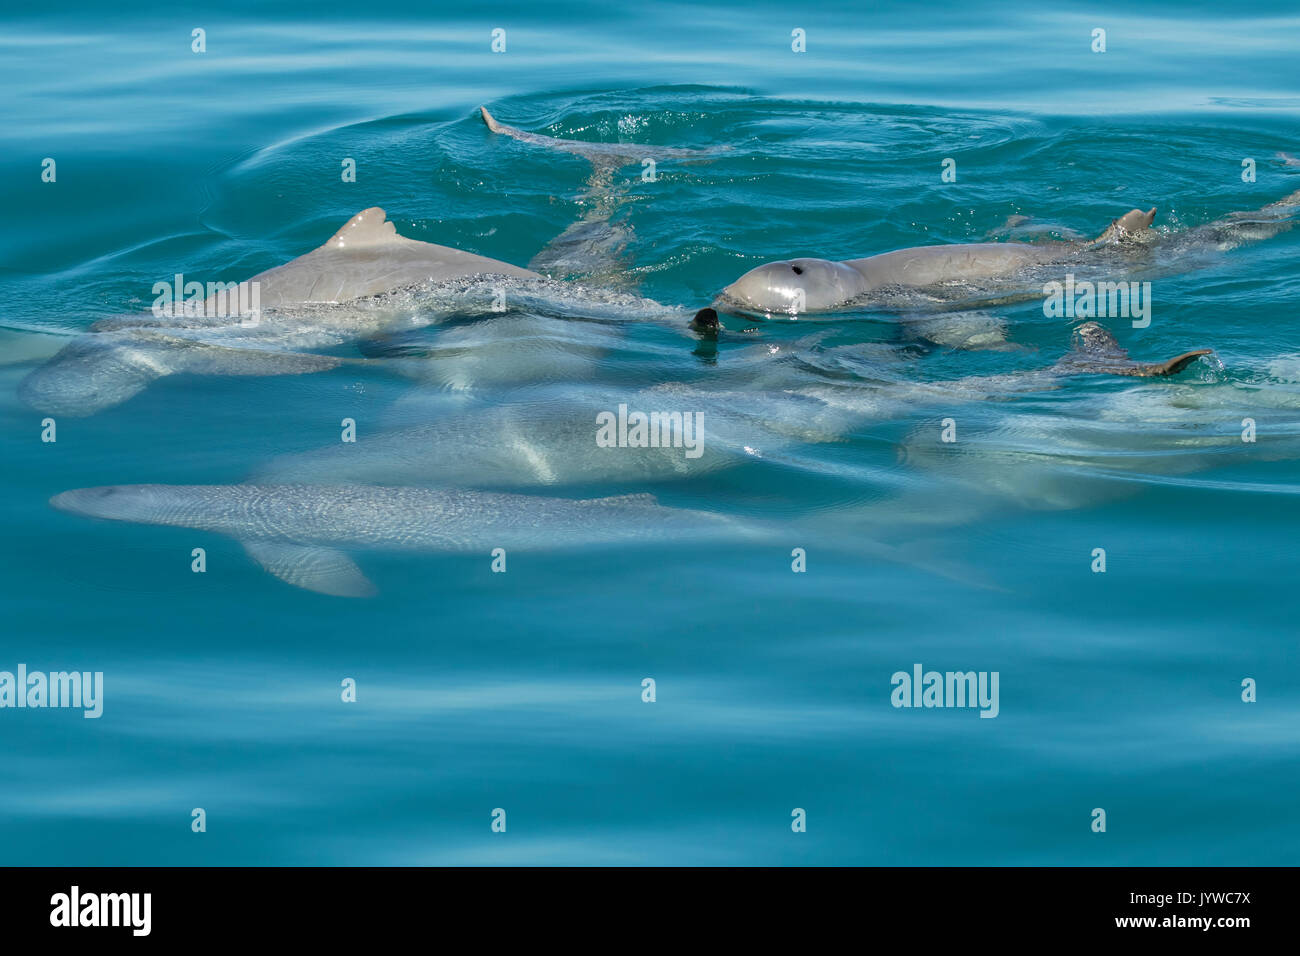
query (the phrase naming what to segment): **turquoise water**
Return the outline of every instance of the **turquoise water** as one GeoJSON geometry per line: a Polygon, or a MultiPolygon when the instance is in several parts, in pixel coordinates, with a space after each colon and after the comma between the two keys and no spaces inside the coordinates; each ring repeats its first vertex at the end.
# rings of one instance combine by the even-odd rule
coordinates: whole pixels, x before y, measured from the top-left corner
{"type": "Polygon", "coordinates": [[[957,349],[916,338],[887,311],[795,322],[729,319],[715,351],[682,332],[683,321],[749,267],[798,254],[842,260],[911,245],[1021,237],[1017,230],[1092,237],[1128,208],[1158,206],[1157,227],[1170,232],[1268,204],[1300,188],[1296,13],[1286,5],[1097,7],[996,4],[800,7],[778,4],[388,6],[265,4],[6,15],[0,70],[4,83],[0,440],[4,459],[1,669],[103,671],[104,716],[85,721],[77,710],[0,710],[0,862],[8,864],[1295,864],[1300,697],[1292,590],[1300,469],[1297,232],[1152,268],[1152,324],[1108,323],[1135,358],[1156,360],[1204,346],[1217,353],[1172,379],[1080,376],[1034,391],[1008,386],[1069,350],[1071,326],[1031,299],[983,307],[1014,348],[957,349]],[[49,508],[53,493],[96,484],[237,484],[278,456],[339,445],[339,420],[355,418],[360,440],[414,421],[456,428],[487,408],[549,408],[595,387],[616,395],[669,382],[728,393],[766,443],[740,465],[672,481],[575,480],[525,491],[569,498],[651,491],[662,503],[775,527],[774,536],[511,554],[507,574],[492,574],[488,554],[356,554],[379,596],[355,601],[297,590],[258,569],[235,540],[204,531],[90,520],[49,508]],[[492,326],[462,317],[413,334],[402,350],[344,343],[331,354],[373,359],[308,376],[175,375],[92,417],[57,416],[57,443],[41,442],[41,413],[16,399],[17,382],[93,321],[148,309],[153,283],[177,273],[238,280],[309,251],[359,209],[381,204],[403,234],[523,265],[580,215],[586,162],[488,134],[475,111],[483,103],[510,125],[563,138],[705,149],[707,162],[662,162],[654,184],[623,168],[616,221],[631,230],[620,282],[683,313],[671,321],[588,322],[577,306],[565,333],[537,353],[501,337],[466,346],[457,336],[492,326]],[[914,666],[1000,674],[1000,713],[891,707],[891,675],[914,666]],[[193,547],[207,549],[207,573],[190,572],[193,547]],[[807,53],[790,51],[792,29],[807,30],[807,53]],[[207,53],[190,52],[193,28],[206,29],[207,53]],[[807,572],[791,572],[792,548],[807,550],[807,572]],[[356,679],[357,702],[340,701],[342,679],[356,679]],[[43,158],[57,160],[57,182],[41,182],[43,158]],[[942,419],[953,418],[958,441],[939,442],[942,419]],[[506,53],[490,52],[495,27],[507,30],[506,53]],[[807,811],[807,833],[791,832],[793,809],[807,811]],[[507,810],[507,832],[491,832],[493,809],[507,810]],[[207,832],[191,832],[192,809],[206,810],[207,832]],[[342,159],[356,159],[356,183],[341,181],[342,159]],[[1242,702],[1243,679],[1257,681],[1258,702],[1242,702]]]}

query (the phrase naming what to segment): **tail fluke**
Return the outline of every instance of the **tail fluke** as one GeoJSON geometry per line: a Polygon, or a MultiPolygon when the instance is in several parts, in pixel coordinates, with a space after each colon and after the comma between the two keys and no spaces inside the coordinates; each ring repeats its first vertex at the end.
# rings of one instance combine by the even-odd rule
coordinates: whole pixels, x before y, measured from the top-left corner
{"type": "Polygon", "coordinates": [[[1053,367],[1056,372],[1064,374],[1105,374],[1140,377],[1157,377],[1178,374],[1198,358],[1213,353],[1211,349],[1192,350],[1165,361],[1150,363],[1131,360],[1127,350],[1121,347],[1111,332],[1096,322],[1086,322],[1074,331],[1074,349],[1053,367]]]}
{"type": "Polygon", "coordinates": [[[1146,377],[1166,376],[1176,374],[1180,372],[1197,359],[1205,355],[1214,354],[1212,349],[1201,349],[1187,352],[1166,361],[1157,363],[1136,363],[1133,371],[1127,374],[1146,377]]]}
{"type": "Polygon", "coordinates": [[[708,154],[704,151],[684,148],[652,146],[628,143],[600,143],[556,138],[519,129],[499,122],[486,108],[481,106],[480,111],[485,124],[491,132],[505,135],[523,142],[581,156],[596,164],[616,167],[641,162],[645,159],[699,158],[708,154]]]}
{"type": "Polygon", "coordinates": [[[625,254],[632,239],[632,227],[625,221],[616,220],[616,215],[628,198],[629,185],[636,178],[620,178],[615,174],[623,167],[652,161],[699,158],[709,155],[705,151],[624,143],[601,143],[562,139],[526,131],[501,123],[484,107],[479,107],[482,119],[489,130],[529,144],[583,157],[593,165],[579,200],[581,217],[548,243],[529,263],[530,268],[555,278],[588,280],[608,286],[630,286],[633,280],[625,254]]]}

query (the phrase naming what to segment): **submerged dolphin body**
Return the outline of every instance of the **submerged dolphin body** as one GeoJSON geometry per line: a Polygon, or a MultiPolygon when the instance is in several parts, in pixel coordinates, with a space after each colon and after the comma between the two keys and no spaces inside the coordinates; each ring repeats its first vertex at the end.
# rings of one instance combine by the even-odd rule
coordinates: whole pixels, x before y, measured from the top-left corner
{"type": "MultiPolygon", "coordinates": [[[[1054,242],[1034,243],[998,242],[915,247],[840,262],[808,257],[761,264],[725,287],[715,303],[718,309],[765,315],[825,313],[882,302],[889,303],[899,290],[937,290],[947,284],[997,289],[997,282],[1039,267],[1087,261],[1090,257],[1105,264],[1118,253],[1162,241],[1150,229],[1157,209],[1135,209],[1116,220],[1092,242],[1054,242]]],[[[1255,212],[1238,213],[1163,240],[1178,254],[1190,242],[1223,248],[1266,238],[1292,227],[1291,218],[1300,202],[1300,190],[1255,212]]],[[[1120,258],[1109,263],[1119,270],[1127,264],[1120,258]]]]}
{"type": "Polygon", "coordinates": [[[388,429],[355,444],[335,443],[310,452],[280,456],[262,466],[250,480],[255,483],[378,484],[442,487],[517,488],[615,483],[643,487],[644,483],[693,478],[750,461],[768,459],[788,464],[793,446],[804,442],[818,444],[837,440],[845,426],[817,400],[778,391],[716,391],[673,385],[633,391],[595,389],[530,397],[526,403],[484,406],[419,424],[388,429]],[[616,437],[621,408],[628,414],[655,415],[642,443],[597,443],[601,420],[611,423],[610,434],[616,437]]]}
{"type": "MultiPolygon", "coordinates": [[[[50,499],[54,508],[88,517],[189,528],[226,534],[240,541],[249,555],[268,572],[295,587],[340,597],[371,597],[377,590],[343,549],[444,553],[489,553],[496,548],[521,551],[614,547],[687,542],[783,542],[788,538],[788,528],[711,512],[664,507],[647,493],[581,500],[474,491],[359,485],[240,484],[219,486],[128,485],[73,489],[50,499]]],[[[892,515],[826,514],[821,516],[820,540],[975,586],[989,586],[981,576],[908,544],[894,545],[873,538],[893,521],[892,515]]]]}
{"type": "Polygon", "coordinates": [[[53,507],[85,516],[158,525],[180,526],[230,535],[268,572],[297,587],[335,596],[369,596],[376,589],[341,548],[423,552],[489,552],[493,549],[536,550],[609,545],[632,542],[714,538],[745,533],[743,528],[723,515],[662,507],[648,494],[580,500],[404,487],[243,484],[222,486],[126,485],[69,490],[51,498],[53,507]]]}
{"type": "Polygon", "coordinates": [[[1300,460],[1300,386],[1256,373],[1243,379],[1154,386],[1149,380],[1133,379],[1128,387],[1090,391],[1079,395],[1064,411],[1058,403],[1029,401],[986,403],[956,415],[964,430],[960,442],[944,444],[935,427],[920,426],[900,445],[899,458],[926,493],[916,495],[916,508],[932,505],[935,487],[948,489],[951,501],[963,501],[975,511],[1007,507],[1017,510],[1069,510],[1134,495],[1150,484],[1219,487],[1242,493],[1297,493],[1300,488],[1243,476],[1242,469],[1264,462],[1300,460]],[[1242,441],[1242,420],[1257,422],[1259,442],[1242,441]],[[1183,477],[1215,469],[1228,469],[1222,480],[1183,477]]]}
{"type": "Polygon", "coordinates": [[[441,488],[630,487],[681,479],[694,479],[726,469],[762,462],[824,474],[824,458],[802,448],[841,441],[872,417],[871,402],[888,417],[907,414],[908,402],[994,399],[1060,387],[1068,376],[1095,374],[1153,378],[1177,374],[1210,350],[1190,351],[1163,362],[1133,361],[1102,326],[1089,322],[1077,331],[1075,348],[1048,368],[929,384],[904,382],[871,388],[864,377],[890,371],[887,356],[870,358],[836,347],[819,351],[814,340],[792,351],[784,365],[773,357],[741,373],[742,389],[675,383],[646,389],[583,388],[529,389],[524,402],[437,410],[434,419],[375,432],[356,444],[334,443],[312,451],[279,456],[256,470],[248,480],[254,484],[376,484],[441,488]],[[670,427],[650,427],[650,443],[611,447],[596,440],[602,415],[615,419],[618,408],[669,417],[670,427]],[[838,393],[828,385],[840,381],[838,393]]]}
{"type": "MultiPolygon", "coordinates": [[[[612,401],[566,399],[558,402],[536,401],[518,405],[495,405],[474,409],[431,422],[380,432],[355,445],[333,444],[314,451],[277,458],[258,470],[251,480],[258,482],[304,482],[324,484],[374,483],[436,487],[526,488],[531,486],[627,483],[694,477],[719,469],[744,456],[742,450],[708,429],[712,416],[704,414],[698,427],[690,413],[679,415],[678,445],[668,441],[645,447],[600,447],[596,441],[598,412],[618,408],[612,401]]],[[[648,407],[631,395],[622,400],[635,410],[648,407]]]]}
{"type": "Polygon", "coordinates": [[[805,367],[814,361],[828,373],[819,381],[787,384],[788,393],[823,403],[822,420],[841,422],[841,434],[846,434],[868,423],[931,416],[931,409],[950,416],[959,405],[1019,403],[1031,399],[1034,393],[1064,388],[1072,377],[1096,375],[1154,379],[1174,377],[1199,360],[1213,354],[1209,349],[1190,350],[1163,361],[1133,360],[1106,328],[1089,321],[1075,331],[1072,349],[1050,366],[1000,374],[971,376],[943,381],[916,381],[904,370],[880,364],[872,354],[862,355],[861,346],[836,346],[804,358],[805,367]]]}

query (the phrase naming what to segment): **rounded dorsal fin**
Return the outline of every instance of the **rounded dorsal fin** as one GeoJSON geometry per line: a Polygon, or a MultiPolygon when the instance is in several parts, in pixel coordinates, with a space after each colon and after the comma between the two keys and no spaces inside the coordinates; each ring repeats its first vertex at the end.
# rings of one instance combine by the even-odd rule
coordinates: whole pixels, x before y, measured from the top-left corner
{"type": "Polygon", "coordinates": [[[1127,232],[1134,233],[1151,227],[1156,211],[1156,206],[1145,212],[1139,209],[1134,209],[1125,214],[1115,221],[1115,225],[1127,232]]]}
{"type": "Polygon", "coordinates": [[[397,233],[394,225],[386,220],[386,213],[381,207],[370,207],[356,214],[325,243],[324,248],[337,249],[379,246],[404,241],[397,233]]]}
{"type": "Polygon", "coordinates": [[[1098,237],[1097,242],[1141,235],[1151,227],[1157,210],[1155,206],[1146,211],[1134,209],[1112,221],[1111,225],[1098,237]]]}

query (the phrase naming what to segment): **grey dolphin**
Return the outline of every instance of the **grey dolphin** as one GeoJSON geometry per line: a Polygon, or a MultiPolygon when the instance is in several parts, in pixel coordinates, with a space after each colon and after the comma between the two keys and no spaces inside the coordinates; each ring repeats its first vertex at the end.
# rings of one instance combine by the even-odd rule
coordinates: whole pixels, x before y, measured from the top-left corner
{"type": "Polygon", "coordinates": [[[539,279],[538,273],[497,260],[448,247],[400,236],[382,208],[372,207],[357,213],[320,247],[285,264],[257,274],[248,281],[259,283],[262,309],[274,309],[314,303],[341,303],[403,287],[487,274],[539,279]]]}
{"type": "Polygon", "coordinates": [[[19,398],[38,411],[73,416],[88,415],[126,400],[160,377],[181,372],[236,375],[294,374],[338,367],[343,359],[289,351],[332,346],[381,331],[403,316],[379,309],[330,309],[334,304],[351,302],[403,287],[489,277],[486,283],[543,280],[537,273],[501,261],[399,235],[382,208],[374,207],[358,212],[322,246],[287,263],[258,274],[246,281],[256,285],[264,315],[243,314],[231,308],[226,293],[210,295],[193,314],[143,315],[102,321],[75,339],[43,365],[32,371],[19,385],[19,398]]]}
{"type": "Polygon", "coordinates": [[[435,420],[380,431],[354,444],[335,443],[313,451],[280,456],[258,469],[249,480],[255,483],[384,484],[436,487],[523,488],[534,486],[631,484],[693,478],[762,458],[788,464],[792,448],[801,443],[819,444],[839,440],[842,424],[819,401],[778,390],[715,391],[680,384],[640,390],[590,389],[556,391],[540,396],[530,392],[526,403],[482,406],[435,420]],[[654,444],[606,447],[597,443],[600,415],[618,416],[620,407],[671,421],[666,436],[661,428],[654,444]]]}
{"type": "MultiPolygon", "coordinates": [[[[285,582],[310,591],[341,597],[371,597],[377,590],[343,549],[441,553],[489,553],[498,546],[510,552],[712,541],[785,542],[790,534],[782,525],[659,505],[651,494],[637,494],[590,499],[569,499],[500,493],[359,485],[324,486],[239,484],[219,486],[127,485],[72,489],[50,499],[54,508],[89,517],[209,531],[234,536],[260,566],[285,582]]],[[[852,512],[817,515],[815,537],[965,583],[987,586],[979,575],[909,544],[900,547],[873,538],[894,521],[891,511],[865,516],[852,512]]]]}
{"type": "Polygon", "coordinates": [[[970,376],[942,381],[918,381],[901,371],[861,354],[861,346],[835,346],[816,356],[821,367],[844,372],[812,383],[789,383],[784,387],[791,393],[821,402],[826,409],[818,418],[839,425],[841,433],[848,433],[867,422],[906,418],[927,407],[951,408],[956,405],[1023,399],[1031,393],[1062,388],[1072,376],[1101,375],[1142,378],[1168,378],[1186,370],[1193,362],[1213,354],[1209,349],[1190,350],[1166,360],[1149,362],[1132,359],[1107,330],[1092,321],[1076,330],[1071,350],[1050,366],[998,374],[970,376]]]}
{"type": "Polygon", "coordinates": [[[498,315],[502,297],[510,308],[566,316],[577,314],[603,321],[662,320],[678,311],[630,293],[579,283],[552,280],[504,262],[399,236],[378,207],[358,213],[321,248],[247,280],[259,283],[265,313],[255,317],[224,313],[222,299],[213,295],[195,315],[156,316],[148,314],[101,320],[20,381],[18,391],[21,401],[43,413],[83,417],[124,402],[159,378],[178,373],[263,376],[313,372],[364,360],[309,353],[362,339],[370,339],[435,323],[450,315],[498,315]]]}
{"type": "MultiPolygon", "coordinates": [[[[725,466],[744,455],[739,447],[710,428],[713,415],[702,413],[698,427],[690,412],[679,416],[685,423],[680,443],[640,447],[599,447],[596,441],[598,412],[618,409],[614,395],[603,400],[593,395],[589,402],[572,399],[486,406],[425,423],[382,431],[352,446],[337,443],[309,452],[278,457],[259,469],[252,482],[307,482],[315,484],[375,483],[435,487],[520,488],[542,485],[632,483],[698,476],[725,466]]],[[[652,399],[626,395],[620,401],[632,410],[658,411],[665,403],[649,404],[652,399]]]]}
{"type": "Polygon", "coordinates": [[[293,585],[324,594],[359,597],[374,594],[374,586],[340,548],[425,552],[482,552],[485,556],[496,547],[523,551],[718,537],[746,533],[743,527],[722,515],[663,507],[647,494],[579,500],[405,487],[240,484],[222,486],[128,485],[75,489],[54,496],[50,503],[60,510],[103,519],[185,527],[230,535],[241,542],[251,557],[272,574],[293,585]]]}
{"type": "Polygon", "coordinates": [[[947,384],[954,394],[967,393],[974,397],[992,397],[996,395],[1060,388],[1064,378],[1087,375],[1097,375],[1150,378],[1167,377],[1179,374],[1200,358],[1214,354],[1212,349],[1204,348],[1187,351],[1162,361],[1143,361],[1132,359],[1111,332],[1097,322],[1088,321],[1074,329],[1071,350],[1049,367],[1001,375],[977,376],[955,380],[947,384]]]}
{"type": "MultiPolygon", "coordinates": [[[[816,339],[791,345],[784,363],[765,346],[757,347],[753,369],[739,373],[743,387],[730,390],[712,381],[706,389],[682,383],[630,390],[603,388],[529,390],[526,402],[488,405],[378,432],[355,444],[334,443],[314,451],[280,456],[254,472],[252,483],[385,484],[438,487],[517,488],[618,483],[637,484],[693,478],[762,459],[786,466],[804,461],[799,445],[839,441],[859,423],[853,414],[840,414],[824,388],[801,391],[822,379],[816,369],[836,370],[835,348],[818,353],[816,339]],[[645,412],[675,410],[692,426],[683,446],[604,448],[596,445],[597,415],[623,406],[645,412]]],[[[1065,377],[1088,374],[1152,377],[1176,375],[1210,349],[1188,351],[1166,361],[1146,362],[1131,359],[1111,334],[1095,322],[1078,328],[1073,349],[1050,367],[1005,375],[978,377],[940,384],[901,383],[886,390],[885,396],[906,403],[910,395],[987,397],[1059,387],[1065,377]]],[[[706,326],[713,317],[705,314],[694,321],[706,326]]],[[[847,393],[871,390],[846,386],[847,393]]]]}
{"type": "MultiPolygon", "coordinates": [[[[976,493],[951,495],[979,510],[991,506],[1036,509],[1072,509],[1134,494],[1152,482],[1226,488],[1245,493],[1296,493],[1300,487],[1240,477],[1240,469],[1253,462],[1300,460],[1300,376],[1286,369],[1287,360],[1257,360],[1198,382],[1134,377],[1122,386],[1081,392],[1069,404],[1033,401],[1017,391],[1014,401],[995,401],[965,409],[951,401],[981,397],[974,391],[930,398],[931,421],[917,427],[899,448],[899,460],[911,469],[925,495],[918,494],[914,507],[932,506],[935,482],[950,487],[954,482],[976,493]],[[932,421],[951,414],[963,428],[956,443],[942,443],[932,421]],[[1257,422],[1259,442],[1242,441],[1244,418],[1257,422]],[[1204,481],[1183,477],[1213,469],[1237,469],[1204,481]]],[[[1067,381],[1058,375],[1054,381],[1039,379],[1038,385],[1050,388],[1067,381]]],[[[1011,397],[996,391],[981,393],[985,398],[1011,397]]],[[[992,387],[1016,384],[1010,375],[992,387]]]]}
{"type": "Polygon", "coordinates": [[[1161,362],[1141,362],[1133,360],[1108,330],[1096,322],[1086,322],[1075,329],[1075,348],[1052,367],[1056,374],[1101,374],[1143,377],[1169,376],[1179,373],[1201,356],[1212,354],[1212,349],[1191,350],[1161,362]]]}
{"type": "Polygon", "coordinates": [[[616,169],[644,158],[680,158],[702,155],[696,150],[561,140],[499,124],[484,107],[481,112],[489,130],[526,142],[582,156],[592,162],[592,173],[582,197],[583,216],[533,258],[528,268],[399,235],[380,207],[358,212],[320,248],[248,279],[245,288],[256,284],[265,314],[253,329],[243,316],[225,316],[227,293],[215,294],[202,302],[201,316],[131,317],[101,321],[19,383],[19,399],[42,412],[74,416],[89,415],[129,399],[159,377],[184,372],[236,375],[293,374],[336,367],[347,359],[315,355],[286,355],[411,328],[434,304],[443,314],[500,312],[498,300],[504,293],[512,309],[557,303],[566,314],[576,306],[592,317],[661,319],[674,311],[656,302],[617,291],[632,282],[621,260],[631,227],[610,222],[626,190],[613,184],[616,169]],[[589,278],[597,287],[563,280],[589,278]],[[359,305],[383,299],[370,309],[359,305]]]}
{"type": "MultiPolygon", "coordinates": [[[[783,260],[759,265],[725,287],[714,304],[719,308],[770,315],[831,312],[870,303],[874,295],[893,289],[933,289],[952,282],[974,283],[1013,276],[1031,267],[1076,262],[1093,252],[1152,242],[1154,237],[1150,230],[1156,211],[1154,207],[1149,210],[1134,209],[1114,221],[1100,236],[1089,242],[1053,242],[1033,243],[997,242],[914,247],[841,262],[812,258],[783,260]]],[[[1300,202],[1300,190],[1255,212],[1234,214],[1190,231],[1179,242],[1189,239],[1222,247],[1272,236],[1291,227],[1290,217],[1300,202]]]]}

